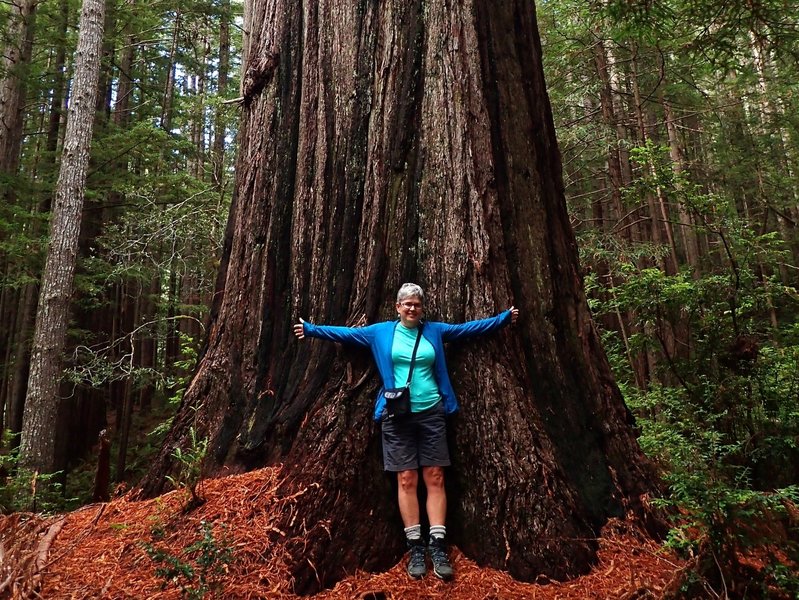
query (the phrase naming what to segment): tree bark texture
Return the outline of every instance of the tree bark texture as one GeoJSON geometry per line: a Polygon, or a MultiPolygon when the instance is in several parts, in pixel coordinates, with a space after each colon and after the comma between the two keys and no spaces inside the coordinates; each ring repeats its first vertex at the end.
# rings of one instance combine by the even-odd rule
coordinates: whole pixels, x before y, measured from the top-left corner
{"type": "Polygon", "coordinates": [[[243,85],[245,96],[236,185],[208,338],[200,364],[160,454],[141,486],[146,495],[161,492],[173,449],[184,443],[191,427],[210,439],[208,467],[250,468],[278,462],[286,464],[285,494],[303,490],[295,516],[284,523],[295,543],[297,590],[306,591],[331,584],[356,567],[379,569],[395,564],[405,546],[389,477],[380,475],[379,431],[370,417],[379,383],[368,354],[316,341],[296,342],[290,328],[300,315],[316,322],[353,325],[392,317],[395,291],[404,281],[418,281],[427,291],[428,318],[456,322],[489,315],[516,303],[524,314],[515,329],[449,349],[449,365],[463,408],[451,425],[453,465],[448,474],[451,537],[469,556],[529,581],[541,573],[560,579],[586,571],[595,555],[595,532],[608,516],[645,512],[640,499],[653,483],[588,312],[563,193],[560,158],[544,83],[533,4],[519,0],[497,3],[486,0],[353,2],[258,0],[250,4],[252,29],[243,85]]]}
{"type": "MultiPolygon", "coordinates": [[[[13,433],[21,433],[22,415],[29,377],[31,345],[39,296],[39,282],[35,281],[24,286],[19,296],[19,303],[16,334],[13,338],[13,363],[9,372],[9,387],[10,393],[7,401],[8,425],[13,433]]],[[[49,114],[49,121],[45,146],[46,153],[40,162],[39,171],[45,177],[55,172],[57,147],[61,118],[61,106],[65,93],[66,38],[68,23],[68,2],[62,1],[59,21],[60,35],[55,54],[54,72],[49,114]]],[[[52,190],[48,189],[42,193],[41,199],[36,210],[40,213],[50,212],[52,200],[52,190]]],[[[34,220],[31,226],[31,237],[35,238],[41,235],[42,226],[38,220],[34,220]]]]}
{"type": "Polygon", "coordinates": [[[6,427],[16,434],[21,432],[25,399],[30,366],[30,357],[31,335],[35,325],[35,316],[38,294],[38,284],[32,283],[23,287],[19,300],[18,321],[16,329],[16,337],[14,341],[15,349],[13,368],[11,372],[11,385],[7,408],[8,419],[6,427]]]}
{"type": "Polygon", "coordinates": [[[598,32],[598,39],[593,48],[595,70],[600,81],[599,94],[601,112],[604,122],[609,132],[613,131],[614,135],[609,135],[607,162],[607,171],[612,207],[611,217],[614,218],[624,239],[631,240],[637,228],[635,210],[626,215],[622,197],[622,189],[631,183],[631,169],[627,154],[622,152],[622,145],[626,140],[624,133],[624,126],[620,121],[620,116],[615,113],[621,102],[614,101],[608,55],[605,45],[598,32]],[[629,218],[631,222],[630,226],[621,227],[620,223],[629,218]]]}
{"type": "Polygon", "coordinates": [[[44,472],[53,472],[56,460],[55,430],[59,406],[58,388],[61,377],[61,356],[64,346],[79,235],[84,192],[94,118],[105,7],[103,0],[84,0],[82,9],[73,83],[60,168],[50,226],[50,238],[37,311],[27,395],[24,409],[20,456],[20,464],[44,472]]]}

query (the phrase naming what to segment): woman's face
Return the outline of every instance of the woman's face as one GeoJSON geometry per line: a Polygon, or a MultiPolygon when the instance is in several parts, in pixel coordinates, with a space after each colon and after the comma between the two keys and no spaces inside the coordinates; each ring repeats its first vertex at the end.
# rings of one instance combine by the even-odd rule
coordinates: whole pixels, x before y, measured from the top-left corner
{"type": "Polygon", "coordinates": [[[406,327],[411,328],[417,327],[423,315],[423,303],[417,296],[409,296],[396,304],[396,308],[402,324],[406,327]]]}

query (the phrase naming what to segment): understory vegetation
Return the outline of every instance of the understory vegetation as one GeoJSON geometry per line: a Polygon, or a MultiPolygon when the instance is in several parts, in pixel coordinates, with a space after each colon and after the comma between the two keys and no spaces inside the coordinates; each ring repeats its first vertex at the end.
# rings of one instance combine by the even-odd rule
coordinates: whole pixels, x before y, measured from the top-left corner
{"type": "Polygon", "coordinates": [[[740,3],[672,1],[646,4],[557,2],[540,5],[548,81],[559,135],[570,214],[577,233],[588,296],[619,385],[638,422],[640,444],[660,471],[665,489],[656,501],[672,518],[667,544],[695,560],[682,592],[693,597],[796,597],[799,591],[799,324],[797,209],[797,42],[799,35],[796,18],[778,2],[740,3]]]}

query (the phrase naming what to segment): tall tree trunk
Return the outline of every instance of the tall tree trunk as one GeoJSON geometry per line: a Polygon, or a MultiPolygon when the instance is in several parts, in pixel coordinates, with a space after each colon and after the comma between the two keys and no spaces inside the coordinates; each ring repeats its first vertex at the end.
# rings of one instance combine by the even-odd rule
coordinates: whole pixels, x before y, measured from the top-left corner
{"type": "Polygon", "coordinates": [[[14,434],[22,432],[23,413],[30,366],[30,339],[35,323],[35,318],[38,293],[38,284],[28,284],[23,288],[23,292],[19,298],[19,309],[17,314],[18,326],[17,330],[18,334],[15,344],[16,348],[11,376],[11,389],[8,404],[8,417],[7,426],[14,434]]]}
{"type": "MultiPolygon", "coordinates": [[[[156,273],[151,279],[149,289],[140,299],[140,326],[145,327],[140,335],[141,342],[140,363],[142,367],[154,373],[158,366],[158,352],[155,322],[157,317],[157,301],[160,291],[160,279],[156,273]]],[[[151,376],[145,376],[145,380],[141,384],[139,395],[139,407],[142,412],[148,411],[151,407],[155,392],[155,385],[151,376]]]]}
{"type": "MultiPolygon", "coordinates": [[[[628,243],[640,241],[645,237],[641,232],[639,222],[644,220],[641,208],[636,207],[629,210],[625,208],[622,200],[623,190],[632,183],[632,169],[628,152],[625,147],[631,142],[627,137],[627,129],[621,119],[624,107],[618,93],[614,93],[613,82],[620,79],[612,62],[613,54],[606,49],[605,41],[598,34],[593,49],[594,66],[599,80],[599,96],[602,119],[606,127],[615,133],[612,143],[608,147],[607,161],[612,203],[611,215],[614,222],[610,231],[618,231],[622,239],[628,243]]],[[[653,352],[648,349],[631,357],[631,367],[635,374],[636,381],[645,385],[656,366],[656,358],[653,352]]],[[[630,324],[631,333],[635,333],[635,314],[630,311],[623,314],[617,313],[620,328],[625,329],[624,323],[630,324]]],[[[615,282],[608,278],[606,282],[611,292],[615,282]]]]}
{"type": "MultiPolygon", "coordinates": [[[[113,77],[116,35],[109,35],[104,37],[101,49],[100,63],[97,88],[95,122],[95,131],[99,133],[103,131],[110,119],[113,96],[113,77]]],[[[118,11],[116,3],[112,2],[106,5],[104,20],[104,31],[113,32],[117,21],[116,16],[118,11]]]]}
{"type": "MultiPolygon", "coordinates": [[[[662,188],[658,185],[656,189],[656,195],[647,192],[647,198],[650,210],[651,240],[654,244],[659,245],[665,243],[669,252],[663,259],[662,269],[669,275],[677,273],[678,263],[673,233],[668,209],[662,188]]],[[[635,113],[640,143],[646,144],[650,137],[647,131],[647,122],[638,80],[637,65],[637,59],[634,55],[631,61],[632,72],[631,79],[635,109],[635,113]]],[[[655,164],[651,156],[646,167],[653,179],[657,177],[655,164]]]]}
{"type": "MultiPolygon", "coordinates": [[[[9,403],[9,425],[14,433],[21,433],[23,409],[30,367],[31,340],[35,325],[36,310],[39,296],[39,282],[33,282],[25,285],[20,296],[17,333],[15,340],[15,347],[9,403]]],[[[47,134],[45,148],[46,152],[41,164],[40,177],[45,178],[49,181],[49,175],[54,173],[56,165],[56,155],[62,112],[61,107],[66,91],[65,67],[66,63],[66,39],[69,15],[69,6],[67,0],[61,0],[59,16],[59,37],[53,69],[54,73],[47,134]]],[[[41,214],[50,212],[52,201],[52,189],[48,186],[41,198],[37,211],[41,214]]],[[[42,233],[39,219],[33,219],[31,237],[35,239],[42,233]]]]}
{"type": "Polygon", "coordinates": [[[103,0],[85,0],[82,10],[73,87],[60,170],[51,222],[50,239],[37,312],[27,396],[24,409],[20,456],[20,464],[42,472],[53,472],[56,464],[55,435],[59,403],[58,389],[61,376],[61,354],[64,347],[74,272],[95,108],[105,5],[103,0]]]}
{"type": "Polygon", "coordinates": [[[415,279],[427,288],[431,317],[455,322],[488,314],[515,302],[526,314],[516,331],[450,350],[450,364],[464,408],[453,425],[453,464],[450,477],[451,534],[468,555],[528,581],[542,573],[560,578],[586,571],[595,556],[594,531],[609,515],[645,514],[640,497],[653,483],[592,322],[582,288],[575,241],[565,208],[560,161],[543,75],[533,4],[527,1],[464,0],[447,5],[405,0],[370,2],[256,0],[252,5],[254,29],[244,83],[245,107],[225,274],[214,310],[207,347],[162,450],[142,484],[143,493],[160,492],[175,447],[185,443],[190,427],[210,439],[208,467],[252,467],[280,461],[288,474],[284,492],[309,489],[295,499],[300,520],[287,516],[283,528],[296,541],[296,588],[302,592],[332,583],[356,567],[383,568],[397,561],[404,544],[391,487],[381,475],[371,406],[379,385],[367,356],[320,343],[297,344],[290,329],[299,314],[314,321],[348,324],[391,317],[394,293],[401,282],[415,279]]]}
{"type": "Polygon", "coordinates": [[[217,95],[219,99],[215,114],[212,151],[213,169],[213,184],[221,195],[224,191],[225,186],[224,171],[225,147],[225,136],[226,132],[223,108],[221,101],[227,92],[230,66],[230,0],[222,0],[220,11],[219,40],[219,59],[217,81],[217,95]]]}
{"type": "MultiPolygon", "coordinates": [[[[788,206],[776,208],[770,198],[771,190],[763,195],[767,204],[775,213],[777,224],[782,237],[791,253],[791,264],[796,265],[799,261],[799,239],[798,241],[796,221],[785,216],[799,206],[799,187],[796,176],[796,168],[789,149],[793,147],[785,127],[779,122],[784,112],[779,93],[773,87],[770,80],[774,70],[766,39],[763,34],[757,31],[750,31],[753,51],[755,68],[758,78],[758,87],[760,91],[760,112],[761,134],[775,137],[777,151],[772,158],[780,170],[785,171],[787,186],[786,195],[790,195],[788,206]]],[[[783,282],[787,283],[796,279],[788,274],[786,268],[780,263],[780,271],[783,282]]]]}
{"type": "MultiPolygon", "coordinates": [[[[113,348],[112,359],[115,363],[126,364],[128,368],[132,367],[133,348],[130,337],[136,326],[134,319],[136,299],[135,291],[138,287],[138,282],[129,279],[122,283],[117,284],[114,289],[114,310],[112,314],[111,337],[113,348]]],[[[121,432],[124,410],[131,389],[127,377],[117,379],[110,384],[110,397],[115,409],[115,429],[117,433],[121,432]]]]}
{"type": "MultiPolygon", "coordinates": [[[[64,454],[60,456],[60,464],[67,466],[86,456],[95,442],[99,432],[107,426],[106,403],[101,390],[86,384],[79,384],[64,392],[65,400],[61,402],[57,439],[63,441],[58,449],[63,449],[64,454]]],[[[84,206],[81,218],[76,264],[77,273],[91,276],[82,265],[84,260],[92,255],[93,249],[107,224],[113,222],[116,211],[114,194],[99,195],[89,206],[84,206]]],[[[103,37],[97,88],[92,135],[96,140],[107,136],[111,114],[115,47],[116,35],[103,37]]],[[[79,292],[73,298],[72,322],[77,331],[86,331],[97,340],[106,340],[111,318],[107,310],[93,310],[85,307],[83,294],[79,292]]],[[[115,3],[106,4],[103,31],[114,32],[118,11],[115,3]]],[[[83,344],[86,340],[76,336],[69,336],[66,340],[66,354],[72,354],[76,344],[83,344]]],[[[96,158],[90,157],[90,171],[106,161],[105,157],[96,158]]],[[[112,168],[118,161],[112,159],[107,168],[112,168]]]]}
{"type": "MultiPolygon", "coordinates": [[[[137,299],[126,292],[129,288],[136,288],[137,282],[117,282],[107,290],[109,301],[104,318],[107,323],[107,329],[109,344],[112,349],[111,359],[115,362],[121,360],[126,351],[127,346],[125,339],[133,330],[136,325],[131,316],[137,312],[135,306],[137,299]]],[[[136,0],[128,0],[125,9],[120,18],[125,20],[123,43],[120,53],[116,95],[111,118],[113,124],[120,129],[128,128],[131,116],[130,105],[134,89],[133,80],[133,71],[136,55],[137,39],[132,30],[132,24],[127,19],[127,12],[135,10],[136,0]]],[[[114,379],[108,386],[107,395],[115,409],[116,435],[126,435],[121,432],[124,410],[130,401],[129,396],[131,388],[128,381],[121,379],[114,379]]],[[[124,202],[124,195],[120,190],[112,189],[109,193],[104,222],[114,222],[118,217],[119,211],[118,206],[124,202]]],[[[117,160],[114,169],[125,172],[127,178],[128,160],[117,160]]]]}
{"type": "Polygon", "coordinates": [[[622,189],[630,183],[630,178],[625,178],[625,170],[629,172],[629,165],[624,166],[620,152],[620,146],[625,140],[618,137],[621,129],[616,115],[608,63],[608,57],[604,42],[600,37],[595,43],[593,48],[595,68],[600,81],[599,94],[601,111],[605,125],[615,133],[612,143],[607,146],[607,162],[613,213],[617,224],[620,228],[623,239],[631,240],[634,226],[621,226],[621,222],[629,217],[634,217],[634,212],[626,216],[622,200],[622,189]]]}
{"type": "MultiPolygon", "coordinates": [[[[126,378],[124,393],[121,405],[121,415],[117,414],[118,425],[118,450],[116,466],[116,475],[117,481],[124,481],[126,477],[127,454],[132,420],[134,397],[132,388],[134,379],[132,375],[126,378]]],[[[139,352],[141,344],[137,333],[131,333],[131,365],[140,366],[139,352]]],[[[134,325],[139,323],[139,302],[133,301],[134,311],[132,318],[134,325]]]]}
{"type": "MultiPolygon", "coordinates": [[[[6,336],[5,345],[0,345],[0,431],[6,431],[6,419],[10,404],[14,359],[12,350],[16,343],[15,337],[19,335],[20,326],[17,322],[19,318],[19,312],[15,309],[21,295],[9,286],[3,286],[0,290],[0,319],[2,319],[2,326],[0,326],[0,335],[6,336]]],[[[6,274],[10,269],[10,265],[6,262],[6,274]]],[[[0,440],[0,447],[3,441],[0,440]]]]}
{"type": "MultiPolygon", "coordinates": [[[[131,22],[126,22],[124,29],[124,43],[121,52],[117,85],[117,91],[114,104],[112,118],[113,123],[119,127],[126,127],[130,120],[130,103],[133,92],[133,67],[136,54],[136,38],[133,33],[131,22]]],[[[135,0],[127,0],[128,8],[133,10],[135,6],[135,0]]]]}
{"type": "Polygon", "coordinates": [[[6,42],[0,61],[0,173],[14,175],[19,165],[20,150],[23,128],[23,113],[26,85],[27,70],[31,58],[36,11],[38,0],[22,0],[10,4],[3,38],[6,42]]]}
{"type": "MultiPolygon", "coordinates": [[[[176,271],[175,260],[170,260],[170,270],[167,293],[167,312],[164,360],[165,369],[169,371],[178,359],[180,351],[179,324],[175,318],[177,313],[177,304],[179,300],[179,283],[176,271]]],[[[174,98],[177,52],[179,39],[182,23],[182,14],[178,8],[175,17],[172,42],[162,104],[161,126],[165,131],[170,131],[172,126],[172,106],[174,98]]],[[[170,394],[174,391],[168,390],[170,394]]],[[[162,154],[162,164],[164,158],[162,154]]],[[[166,169],[165,164],[162,168],[166,169]]]]}
{"type": "Polygon", "coordinates": [[[189,163],[189,172],[199,180],[203,180],[205,163],[205,114],[206,92],[206,77],[209,69],[208,60],[210,52],[210,43],[207,37],[207,31],[203,28],[202,38],[200,42],[202,49],[202,55],[198,59],[198,72],[191,77],[191,85],[194,98],[193,114],[191,118],[191,138],[194,149],[193,156],[189,163]]]}
{"type": "MultiPolygon", "coordinates": [[[[20,162],[21,145],[24,125],[24,107],[29,64],[31,59],[36,12],[38,0],[19,0],[3,10],[4,26],[1,37],[4,43],[0,57],[0,180],[4,180],[4,184],[0,189],[0,202],[14,202],[16,185],[9,184],[17,173],[20,162]]],[[[0,313],[0,360],[3,360],[0,375],[4,392],[0,394],[0,410],[4,410],[8,396],[8,382],[14,371],[11,358],[15,351],[14,344],[20,337],[22,324],[19,319],[15,319],[15,327],[5,314],[0,313]]],[[[15,307],[24,294],[5,293],[3,306],[7,308],[15,307]]]]}
{"type": "Polygon", "coordinates": [[[166,131],[170,131],[172,120],[172,112],[174,97],[176,70],[176,58],[181,27],[182,13],[178,7],[175,15],[175,19],[173,27],[173,34],[166,74],[162,104],[162,110],[160,122],[160,126],[166,131]]]}
{"type": "MultiPolygon", "coordinates": [[[[700,274],[700,256],[699,243],[696,231],[696,225],[693,221],[689,212],[683,202],[678,202],[678,208],[679,222],[681,227],[680,233],[686,261],[696,276],[700,274]]],[[[669,100],[665,98],[665,95],[661,94],[661,102],[663,107],[665,124],[667,131],[672,168],[677,176],[685,172],[684,160],[679,141],[674,111],[669,100]]],[[[679,183],[676,190],[680,190],[679,183]]]]}
{"type": "MultiPolygon", "coordinates": [[[[54,75],[50,108],[46,148],[50,164],[55,165],[55,158],[62,118],[62,105],[66,92],[66,79],[65,75],[66,61],[66,39],[69,22],[69,0],[61,0],[59,8],[59,35],[54,68],[54,75]]],[[[47,194],[47,209],[49,212],[50,200],[50,194],[47,194]]]]}

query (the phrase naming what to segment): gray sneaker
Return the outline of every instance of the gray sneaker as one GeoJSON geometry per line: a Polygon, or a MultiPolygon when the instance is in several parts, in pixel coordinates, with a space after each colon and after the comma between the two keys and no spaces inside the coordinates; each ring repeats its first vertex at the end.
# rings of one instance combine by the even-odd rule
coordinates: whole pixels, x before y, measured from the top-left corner
{"type": "Polygon", "coordinates": [[[433,572],[440,580],[448,581],[452,579],[454,575],[454,571],[448,557],[446,541],[443,538],[431,537],[428,549],[433,566],[433,572]]]}
{"type": "Polygon", "coordinates": [[[420,539],[418,540],[408,540],[407,543],[409,550],[409,558],[407,566],[407,572],[410,577],[414,579],[422,579],[426,574],[427,570],[425,556],[425,543],[420,539]]]}

